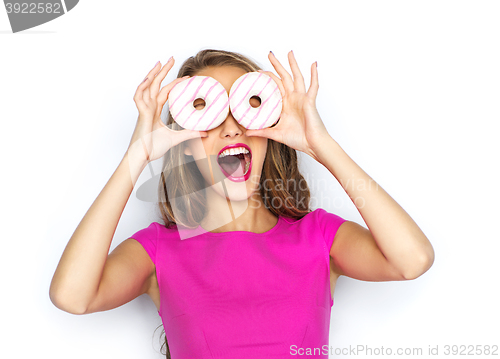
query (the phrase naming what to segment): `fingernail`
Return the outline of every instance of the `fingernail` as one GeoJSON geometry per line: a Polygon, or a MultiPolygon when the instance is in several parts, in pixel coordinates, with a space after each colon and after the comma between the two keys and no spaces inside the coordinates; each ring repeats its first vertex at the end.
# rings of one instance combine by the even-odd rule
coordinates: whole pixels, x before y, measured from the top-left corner
{"type": "Polygon", "coordinates": [[[270,52],[274,57],[274,54],[271,50],[270,52]]]}
{"type": "Polygon", "coordinates": [[[156,67],[157,66],[160,61],[159,61],[153,66],[156,67]]]}
{"type": "Polygon", "coordinates": [[[316,67],[318,67],[318,64],[316,60],[316,67]]]}
{"type": "Polygon", "coordinates": [[[173,56],[171,56],[167,61],[167,63],[171,61],[173,58],[173,56]]]}
{"type": "Polygon", "coordinates": [[[147,76],[143,81],[142,83],[147,82],[145,81],[149,78],[147,76]]]}

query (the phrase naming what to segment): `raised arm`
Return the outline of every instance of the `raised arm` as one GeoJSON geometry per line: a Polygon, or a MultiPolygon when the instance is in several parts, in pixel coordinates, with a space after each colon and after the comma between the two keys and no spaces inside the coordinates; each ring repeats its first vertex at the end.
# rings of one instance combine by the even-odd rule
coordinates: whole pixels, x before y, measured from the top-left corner
{"type": "MultiPolygon", "coordinates": [[[[133,163],[126,154],[101,192],[87,212],[71,237],[63,253],[52,280],[49,293],[51,300],[55,306],[62,310],[75,314],[84,314],[96,295],[98,291],[106,264],[108,264],[107,272],[116,272],[111,266],[113,262],[107,263],[108,254],[112,239],[122,213],[132,191],[135,183],[145,164],[133,163]]],[[[125,255],[115,254],[114,266],[127,266],[129,273],[132,266],[137,267],[129,282],[141,280],[140,289],[136,288],[134,295],[144,290],[143,285],[146,279],[151,273],[152,267],[144,260],[133,264],[130,248],[125,255]]],[[[124,302],[119,298],[115,298],[119,302],[124,302]]]]}
{"type": "Polygon", "coordinates": [[[149,162],[161,157],[172,147],[185,140],[207,135],[202,132],[186,130],[176,131],[169,129],[161,122],[160,114],[172,87],[184,79],[176,79],[160,90],[160,84],[175,62],[171,58],[162,69],[158,61],[145,80],[138,86],[134,99],[139,111],[139,118],[128,149],[116,170],[85,215],[70,239],[63,253],[52,280],[49,292],[50,298],[54,305],[62,310],[76,314],[80,314],[111,309],[123,304],[148,291],[154,271],[154,265],[141,245],[132,239],[124,241],[108,256],[113,236],[123,211],[139,175],[149,162]]]}
{"type": "Polygon", "coordinates": [[[327,137],[316,149],[318,159],[333,175],[337,179],[353,202],[367,225],[367,229],[353,222],[342,224],[335,237],[330,253],[335,265],[334,270],[339,274],[362,280],[377,281],[415,279],[427,271],[434,262],[434,253],[433,248],[428,239],[418,226],[402,207],[381,187],[356,164],[331,137],[327,137]]]}
{"type": "Polygon", "coordinates": [[[307,92],[303,78],[293,53],[289,52],[288,57],[292,74],[291,76],[273,54],[269,53],[269,58],[279,77],[270,72],[266,72],[276,81],[283,96],[283,108],[280,120],[275,127],[256,130],[248,130],[245,135],[267,137],[301,151],[307,154],[325,166],[340,183],[357,208],[369,229],[349,221],[342,224],[336,234],[330,253],[334,263],[333,269],[339,275],[344,275],[358,279],[374,281],[414,279],[428,270],[434,261],[434,250],[428,239],[413,220],[396,201],[392,198],[350,158],[329,134],[317,110],[315,102],[319,87],[317,66],[317,62],[311,66],[311,84],[307,92]]]}

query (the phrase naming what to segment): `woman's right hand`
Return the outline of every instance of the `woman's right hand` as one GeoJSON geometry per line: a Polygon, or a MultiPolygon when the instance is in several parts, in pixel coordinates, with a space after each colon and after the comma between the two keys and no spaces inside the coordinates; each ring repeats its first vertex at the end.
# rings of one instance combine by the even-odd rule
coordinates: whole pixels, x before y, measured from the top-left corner
{"type": "Polygon", "coordinates": [[[129,153],[132,152],[134,158],[145,163],[155,160],[163,156],[169,149],[186,140],[201,137],[205,137],[208,135],[206,131],[195,131],[186,129],[178,131],[168,128],[161,120],[161,112],[168,98],[169,93],[174,86],[188,77],[178,78],[165,86],[160,90],[161,83],[174,64],[175,60],[171,57],[168,62],[161,69],[161,62],[157,63],[137,89],[134,97],[134,101],[139,111],[139,115],[135,129],[128,149],[129,153]]]}

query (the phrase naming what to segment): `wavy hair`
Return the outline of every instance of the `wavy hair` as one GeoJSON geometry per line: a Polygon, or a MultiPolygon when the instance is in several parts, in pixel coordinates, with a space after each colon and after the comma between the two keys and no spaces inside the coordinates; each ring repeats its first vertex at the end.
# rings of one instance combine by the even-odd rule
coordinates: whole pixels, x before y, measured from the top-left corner
{"type": "MultiPolygon", "coordinates": [[[[191,228],[199,225],[204,217],[207,205],[204,189],[204,179],[194,161],[186,162],[184,152],[185,145],[182,141],[179,145],[173,147],[164,155],[158,190],[159,200],[158,206],[166,228],[174,228],[178,224],[191,228]]],[[[261,198],[266,208],[275,215],[298,219],[310,212],[310,192],[306,181],[299,170],[298,159],[296,150],[284,144],[268,139],[268,145],[259,184],[261,198]]],[[[187,59],[182,65],[176,77],[193,76],[207,67],[221,67],[228,66],[240,68],[248,72],[254,72],[261,69],[254,61],[238,53],[221,50],[206,49],[187,59]]],[[[184,129],[175,122],[169,112],[167,122],[167,126],[174,130],[184,129]]],[[[166,333],[160,351],[166,346],[166,358],[171,359],[166,333]]]]}

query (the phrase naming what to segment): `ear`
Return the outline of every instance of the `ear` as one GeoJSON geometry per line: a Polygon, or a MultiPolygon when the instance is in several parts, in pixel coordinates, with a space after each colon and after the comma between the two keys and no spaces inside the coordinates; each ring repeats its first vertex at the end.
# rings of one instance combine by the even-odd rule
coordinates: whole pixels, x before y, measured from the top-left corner
{"type": "Polygon", "coordinates": [[[185,145],[184,150],[184,154],[190,156],[192,156],[192,153],[190,147],[187,145],[185,145]]]}

